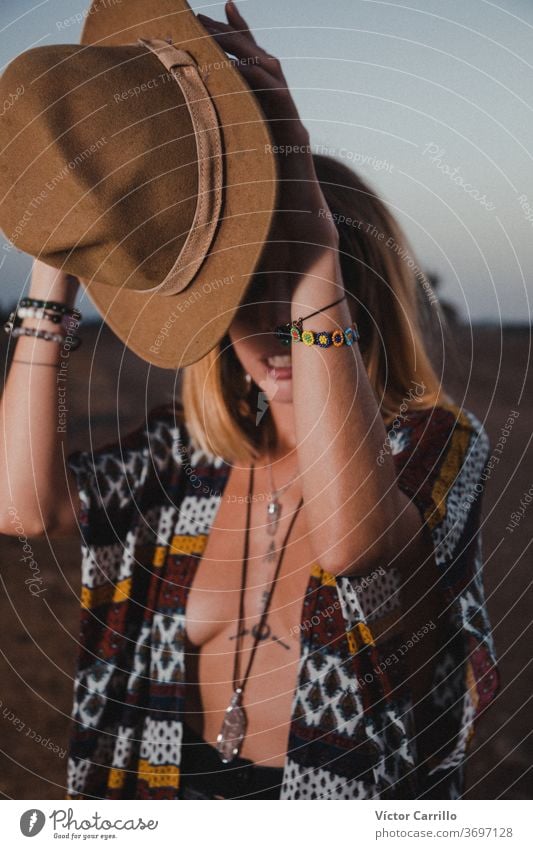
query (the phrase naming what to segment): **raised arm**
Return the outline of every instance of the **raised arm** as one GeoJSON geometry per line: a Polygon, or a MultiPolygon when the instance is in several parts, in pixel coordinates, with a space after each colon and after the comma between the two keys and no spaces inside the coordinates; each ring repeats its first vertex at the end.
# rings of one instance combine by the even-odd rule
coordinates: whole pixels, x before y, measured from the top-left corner
{"type": "MultiPolygon", "coordinates": [[[[9,535],[20,534],[21,525],[26,536],[63,536],[76,534],[79,499],[73,476],[65,461],[68,452],[66,443],[68,418],[61,417],[59,388],[68,385],[68,364],[66,370],[66,382],[58,382],[62,360],[60,343],[30,336],[21,336],[10,341],[15,346],[13,358],[0,402],[0,532],[9,535]]],[[[79,282],[75,279],[37,260],[33,267],[29,297],[61,302],[73,308],[79,282]]],[[[58,326],[49,320],[25,317],[22,325],[58,333],[58,326]]]]}
{"type": "MultiPolygon", "coordinates": [[[[387,454],[381,466],[376,462],[387,435],[374,393],[357,344],[323,352],[300,343],[291,349],[294,417],[303,500],[303,509],[316,559],[326,571],[337,576],[365,574],[394,558],[396,567],[423,561],[428,553],[427,538],[423,537],[421,515],[412,501],[398,488],[394,459],[387,454]]],[[[318,328],[329,331],[350,326],[352,319],[348,299],[323,312],[323,308],[345,294],[339,257],[339,236],[315,171],[308,132],[303,125],[278,60],[259,47],[240,13],[230,3],[226,4],[228,23],[217,22],[199,13],[199,19],[224,50],[238,58],[240,71],[258,96],[271,128],[279,161],[279,193],[277,215],[286,240],[291,246],[291,268],[299,273],[292,293],[291,320],[322,309],[318,328]]]]}

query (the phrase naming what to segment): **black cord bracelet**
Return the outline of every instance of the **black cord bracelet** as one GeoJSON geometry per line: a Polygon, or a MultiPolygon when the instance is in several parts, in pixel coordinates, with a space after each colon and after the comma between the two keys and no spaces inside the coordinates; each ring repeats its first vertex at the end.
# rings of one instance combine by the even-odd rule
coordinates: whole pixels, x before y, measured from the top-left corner
{"type": "Polygon", "coordinates": [[[294,325],[298,326],[301,331],[302,322],[311,317],[328,309],[346,299],[346,292],[342,297],[320,309],[313,312],[304,317],[300,317],[296,321],[292,321],[286,324],[277,326],[273,332],[276,337],[282,344],[286,345],[290,344],[292,338],[290,331],[292,326],[294,325]]]}
{"type": "MultiPolygon", "coordinates": [[[[346,299],[346,293],[342,297],[322,308],[304,317],[300,317],[298,320],[298,324],[304,321],[308,318],[312,317],[317,314],[323,312],[328,309],[346,299]]],[[[293,322],[289,323],[292,324],[293,322]]]]}

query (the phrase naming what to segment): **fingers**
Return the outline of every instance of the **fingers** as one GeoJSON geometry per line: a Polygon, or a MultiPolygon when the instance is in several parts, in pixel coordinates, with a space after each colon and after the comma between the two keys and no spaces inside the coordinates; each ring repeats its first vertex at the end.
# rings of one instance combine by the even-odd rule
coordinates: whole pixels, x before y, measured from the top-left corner
{"type": "Polygon", "coordinates": [[[287,120],[299,122],[298,112],[288,88],[279,60],[257,45],[250,32],[244,19],[237,12],[232,3],[228,2],[226,6],[229,24],[216,21],[201,13],[197,14],[198,19],[223,50],[237,58],[232,62],[253,90],[260,95],[261,102],[268,115],[282,121],[287,120]]]}
{"type": "Polygon", "coordinates": [[[250,30],[248,25],[233,2],[233,0],[228,0],[225,8],[228,21],[235,29],[238,29],[247,34],[247,35],[256,45],[256,41],[250,30]]]}
{"type": "Polygon", "coordinates": [[[244,60],[257,68],[259,64],[263,71],[267,72],[274,80],[285,82],[279,61],[257,45],[255,41],[249,37],[246,32],[235,31],[231,25],[215,21],[200,13],[198,17],[202,24],[224,50],[233,54],[240,60],[244,60]]]}

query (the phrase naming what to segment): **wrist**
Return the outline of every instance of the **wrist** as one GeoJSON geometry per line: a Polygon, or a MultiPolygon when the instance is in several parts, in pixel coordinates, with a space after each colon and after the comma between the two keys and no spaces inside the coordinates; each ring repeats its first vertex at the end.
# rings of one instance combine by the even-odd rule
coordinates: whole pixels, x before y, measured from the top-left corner
{"type": "Polygon", "coordinates": [[[74,306],[79,285],[78,278],[36,260],[33,267],[31,281],[27,297],[38,299],[63,303],[70,308],[74,306]]]}
{"type": "MultiPolygon", "coordinates": [[[[35,339],[42,338],[48,341],[60,342],[73,334],[74,327],[78,327],[82,317],[81,312],[75,307],[71,308],[63,301],[35,297],[35,294],[21,299],[4,324],[4,330],[14,338],[21,338],[28,335],[35,339]]],[[[77,348],[80,342],[79,337],[73,336],[77,348]]]]}
{"type": "Polygon", "coordinates": [[[352,323],[352,318],[348,296],[343,289],[318,286],[311,291],[301,294],[292,300],[291,309],[291,322],[297,322],[301,317],[303,320],[302,329],[315,329],[332,330],[338,327],[343,329],[352,323]]]}
{"type": "Polygon", "coordinates": [[[314,304],[317,297],[327,303],[341,296],[345,291],[340,264],[338,251],[331,247],[322,249],[312,257],[306,270],[298,279],[292,292],[292,301],[306,301],[310,298],[314,304]]]}

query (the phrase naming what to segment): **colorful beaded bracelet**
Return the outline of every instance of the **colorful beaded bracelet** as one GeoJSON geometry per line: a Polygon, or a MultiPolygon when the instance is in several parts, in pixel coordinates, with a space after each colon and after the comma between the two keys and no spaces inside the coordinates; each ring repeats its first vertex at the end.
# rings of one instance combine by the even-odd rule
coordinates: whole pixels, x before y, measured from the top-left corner
{"type": "Polygon", "coordinates": [[[284,344],[290,344],[291,341],[296,342],[300,341],[308,346],[317,345],[323,348],[327,348],[331,346],[338,347],[345,345],[351,346],[360,339],[360,335],[357,326],[355,322],[344,330],[338,328],[332,331],[314,331],[301,328],[301,323],[297,322],[293,322],[287,325],[278,326],[273,334],[284,344]]]}

